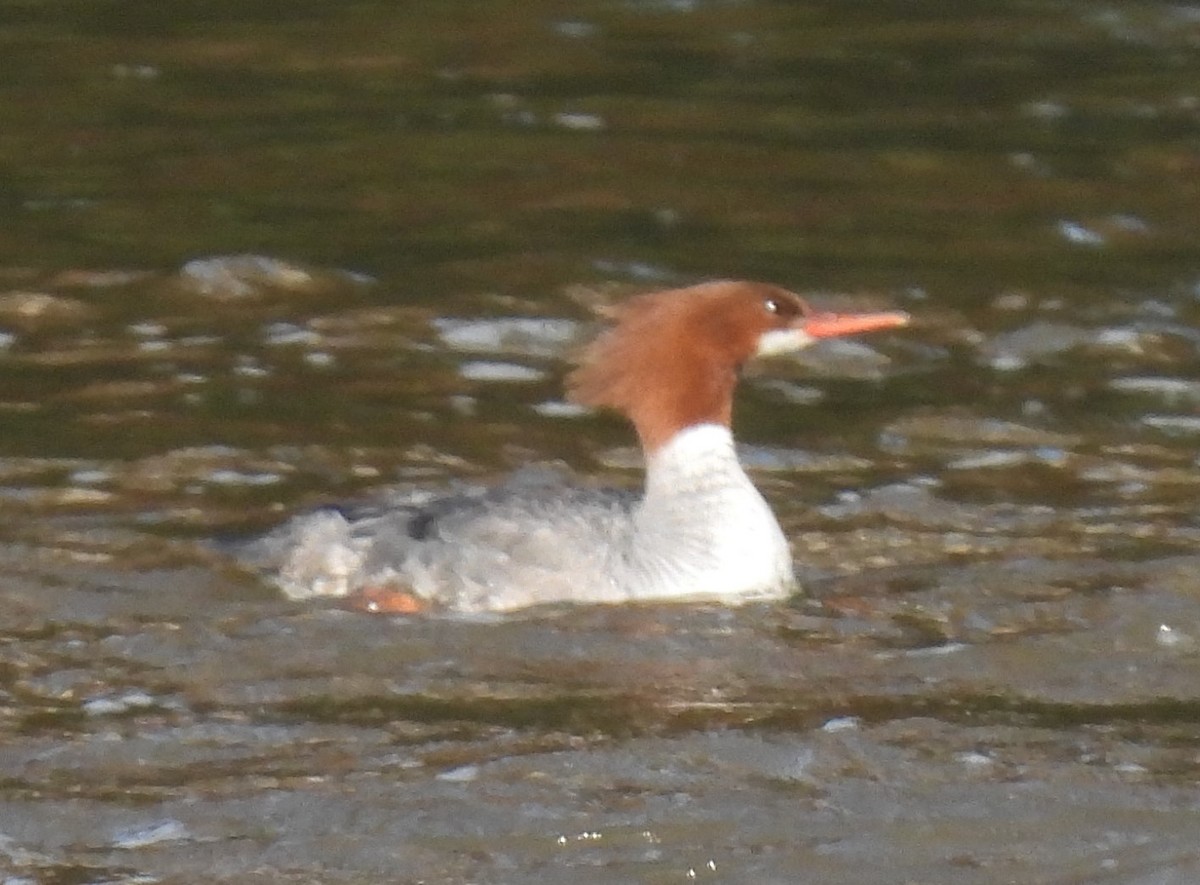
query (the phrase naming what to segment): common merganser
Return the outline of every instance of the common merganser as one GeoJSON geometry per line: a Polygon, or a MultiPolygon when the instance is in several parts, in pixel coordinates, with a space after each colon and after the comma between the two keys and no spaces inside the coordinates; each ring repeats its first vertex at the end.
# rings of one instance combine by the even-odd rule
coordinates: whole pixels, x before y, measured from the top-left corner
{"type": "Polygon", "coordinates": [[[790,547],[773,513],[739,463],[731,430],[732,401],[739,370],[749,358],[798,350],[819,339],[902,326],[909,321],[904,312],[817,313],[793,292],[763,283],[722,281],[636,296],[612,310],[616,322],[584,350],[580,365],[566,378],[569,397],[581,406],[613,408],[633,423],[645,457],[644,494],[564,486],[521,478],[495,488],[424,501],[392,500],[373,512],[347,515],[331,508],[296,518],[250,546],[248,558],[293,599],[319,596],[352,597],[370,610],[496,612],[555,602],[606,603],[658,600],[715,600],[727,603],[787,596],[796,586],[790,547]]]}

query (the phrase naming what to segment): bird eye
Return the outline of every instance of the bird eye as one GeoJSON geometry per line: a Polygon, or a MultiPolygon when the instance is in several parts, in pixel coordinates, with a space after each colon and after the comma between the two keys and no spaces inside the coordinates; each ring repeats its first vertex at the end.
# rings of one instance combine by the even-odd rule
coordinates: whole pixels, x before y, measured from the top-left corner
{"type": "Polygon", "coordinates": [[[780,314],[781,306],[778,300],[774,298],[768,298],[764,300],[764,307],[766,311],[772,314],[780,314]]]}

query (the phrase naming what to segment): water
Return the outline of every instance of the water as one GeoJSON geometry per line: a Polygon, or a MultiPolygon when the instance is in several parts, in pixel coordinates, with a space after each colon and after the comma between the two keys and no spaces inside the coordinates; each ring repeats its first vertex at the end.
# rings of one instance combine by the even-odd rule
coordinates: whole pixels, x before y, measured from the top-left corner
{"type": "Polygon", "coordinates": [[[1200,877],[1198,480],[1200,15],[1188,4],[987,3],[545,2],[497,4],[0,4],[0,868],[9,882],[1037,882],[1191,883],[1200,877]],[[621,486],[639,479],[626,427],[562,403],[560,380],[599,300],[719,275],[771,280],[812,294],[814,302],[908,309],[915,326],[753,369],[735,416],[746,459],[792,540],[807,595],[784,605],[552,609],[493,619],[391,619],[283,600],[212,550],[211,540],[255,533],[302,509],[397,483],[485,482],[525,462],[554,462],[621,486]]]}

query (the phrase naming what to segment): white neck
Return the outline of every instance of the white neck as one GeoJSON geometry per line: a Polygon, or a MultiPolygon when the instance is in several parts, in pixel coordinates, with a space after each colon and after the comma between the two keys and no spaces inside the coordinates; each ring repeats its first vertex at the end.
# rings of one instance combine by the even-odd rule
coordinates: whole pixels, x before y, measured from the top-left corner
{"type": "Polygon", "coordinates": [[[790,550],[775,517],[738,462],[733,439],[728,427],[703,423],[681,431],[651,455],[646,465],[646,494],[634,517],[635,528],[626,566],[638,572],[642,580],[630,583],[635,586],[652,585],[658,598],[717,597],[729,601],[746,598],[787,595],[794,583],[790,550]]]}

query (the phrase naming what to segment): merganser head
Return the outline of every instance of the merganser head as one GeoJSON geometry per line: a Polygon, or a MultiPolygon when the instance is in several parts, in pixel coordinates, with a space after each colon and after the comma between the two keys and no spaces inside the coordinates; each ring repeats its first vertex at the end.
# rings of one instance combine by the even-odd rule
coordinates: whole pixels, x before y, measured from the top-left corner
{"type": "Polygon", "coordinates": [[[682,430],[704,422],[730,426],[738,369],[750,358],[796,351],[820,339],[906,325],[909,316],[900,312],[845,314],[813,312],[799,296],[779,287],[762,283],[723,281],[636,296],[613,310],[616,323],[584,350],[580,366],[567,377],[569,398],[585,406],[613,408],[632,421],[648,456],[682,430]]]}

